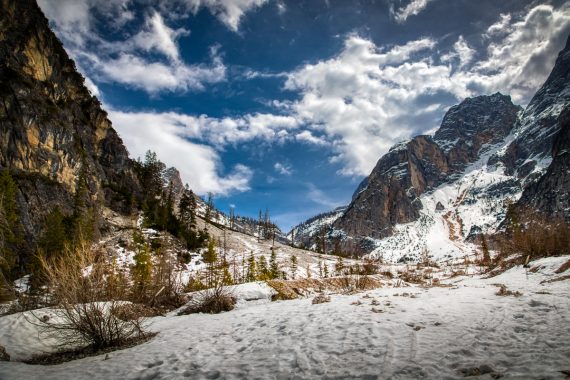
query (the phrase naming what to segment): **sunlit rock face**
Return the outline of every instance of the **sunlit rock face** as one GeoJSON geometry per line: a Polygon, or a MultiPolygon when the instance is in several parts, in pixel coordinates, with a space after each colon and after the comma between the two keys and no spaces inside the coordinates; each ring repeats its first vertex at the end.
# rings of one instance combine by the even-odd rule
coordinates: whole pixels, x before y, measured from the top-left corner
{"type": "Polygon", "coordinates": [[[85,179],[87,202],[123,212],[129,212],[129,198],[140,192],[131,160],[125,147],[110,122],[98,99],[90,94],[84,83],[84,78],[77,72],[74,62],[68,57],[61,44],[49,27],[48,22],[34,0],[7,1],[2,0],[0,16],[0,97],[2,101],[0,108],[0,167],[10,169],[19,186],[18,202],[27,240],[31,245],[38,236],[45,214],[58,206],[63,212],[70,213],[80,177],[85,179]]]}

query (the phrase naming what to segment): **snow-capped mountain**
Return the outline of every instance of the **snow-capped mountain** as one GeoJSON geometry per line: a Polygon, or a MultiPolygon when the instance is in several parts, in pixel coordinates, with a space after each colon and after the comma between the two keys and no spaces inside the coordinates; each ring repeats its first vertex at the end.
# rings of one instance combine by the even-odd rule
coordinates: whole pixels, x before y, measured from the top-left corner
{"type": "MultiPolygon", "coordinates": [[[[330,241],[341,237],[343,253],[352,254],[363,252],[392,261],[417,259],[423,251],[438,259],[461,256],[472,252],[476,247],[471,243],[478,234],[495,232],[505,217],[508,204],[519,202],[558,216],[569,217],[570,207],[567,194],[568,184],[568,115],[559,118],[564,108],[570,104],[570,39],[565,48],[559,55],[552,73],[524,110],[512,103],[510,97],[500,94],[470,98],[451,108],[444,117],[441,126],[433,136],[417,136],[410,140],[396,145],[380,159],[371,173],[359,186],[351,202],[340,216],[336,214],[327,235],[330,241]]],[[[314,228],[303,235],[306,229],[298,229],[297,238],[308,240],[307,244],[315,244],[314,228]]]]}
{"type": "Polygon", "coordinates": [[[305,247],[311,249],[317,249],[316,240],[319,235],[328,234],[334,222],[343,215],[346,209],[346,206],[340,206],[331,211],[319,214],[293,227],[287,235],[287,237],[294,246],[305,247]]]}

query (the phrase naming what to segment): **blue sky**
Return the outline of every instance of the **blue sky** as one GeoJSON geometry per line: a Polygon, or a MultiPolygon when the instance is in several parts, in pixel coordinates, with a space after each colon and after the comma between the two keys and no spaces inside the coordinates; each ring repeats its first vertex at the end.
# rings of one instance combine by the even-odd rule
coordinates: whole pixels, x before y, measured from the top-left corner
{"type": "Polygon", "coordinates": [[[256,216],[259,209],[269,208],[274,220],[285,230],[310,216],[348,203],[356,186],[391,145],[419,134],[432,133],[449,107],[470,96],[500,92],[511,95],[514,102],[524,106],[548,74],[570,31],[570,6],[563,1],[422,0],[333,1],[233,0],[39,0],[40,6],[84,77],[93,94],[99,97],[132,156],[142,156],[147,149],[154,150],[167,165],[179,168],[185,181],[200,194],[214,191],[216,204],[223,211],[235,204],[237,214],[256,216]]]}

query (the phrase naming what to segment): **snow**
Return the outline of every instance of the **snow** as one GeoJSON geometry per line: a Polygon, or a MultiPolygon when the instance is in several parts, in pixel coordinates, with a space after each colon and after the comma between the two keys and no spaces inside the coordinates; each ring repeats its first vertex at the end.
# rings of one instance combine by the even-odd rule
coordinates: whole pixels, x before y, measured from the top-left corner
{"type": "MultiPolygon", "coordinates": [[[[52,366],[33,366],[15,362],[0,363],[0,379],[111,379],[240,378],[257,379],[278,378],[460,378],[478,369],[488,373],[485,378],[502,375],[504,379],[523,378],[563,378],[561,370],[569,370],[570,345],[570,280],[540,283],[566,274],[554,274],[554,270],[570,258],[566,256],[531,262],[540,269],[535,274],[519,266],[493,278],[486,279],[479,276],[454,278],[446,281],[450,286],[426,288],[414,287],[385,287],[356,295],[332,295],[331,302],[315,305],[308,299],[259,303],[254,302],[229,312],[217,315],[200,314],[151,318],[149,328],[160,333],[145,344],[104,355],[86,358],[52,366]],[[521,297],[497,296],[496,282],[523,293],[521,297]]],[[[0,342],[14,358],[17,345],[34,347],[39,340],[15,314],[0,318],[0,342]]]]}

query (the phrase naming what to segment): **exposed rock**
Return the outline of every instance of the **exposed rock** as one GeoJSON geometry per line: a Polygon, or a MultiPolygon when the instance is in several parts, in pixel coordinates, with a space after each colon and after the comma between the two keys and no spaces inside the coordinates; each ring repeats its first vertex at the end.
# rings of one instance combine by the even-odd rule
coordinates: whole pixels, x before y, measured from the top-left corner
{"type": "Polygon", "coordinates": [[[443,211],[445,209],[444,205],[440,202],[437,202],[435,210],[438,211],[443,211]]]}
{"type": "Polygon", "coordinates": [[[504,163],[509,173],[515,175],[526,183],[530,183],[542,174],[540,169],[546,169],[550,161],[554,138],[557,134],[560,127],[558,123],[558,117],[563,108],[570,103],[570,36],[565,47],[560,53],[553,69],[546,81],[534,96],[522,115],[516,127],[517,136],[509,146],[505,154],[495,159],[504,163]]]}
{"type": "Polygon", "coordinates": [[[561,114],[559,118],[559,126],[560,130],[555,137],[552,152],[553,160],[545,174],[536,182],[527,187],[518,203],[519,207],[528,207],[534,210],[537,210],[550,217],[558,217],[570,221],[570,105],[561,114]]]}
{"type": "Polygon", "coordinates": [[[388,237],[394,225],[413,221],[417,219],[422,206],[418,199],[420,195],[447,181],[453,180],[453,175],[459,173],[468,165],[478,158],[485,144],[492,144],[502,140],[507,136],[515,124],[520,107],[513,105],[509,97],[498,94],[467,99],[447,112],[440,128],[433,137],[427,136],[418,136],[407,142],[396,146],[380,159],[368,178],[366,187],[359,191],[344,213],[332,226],[353,238],[351,243],[345,244],[345,249],[354,250],[356,245],[368,251],[367,240],[388,237]]]}
{"type": "Polygon", "coordinates": [[[9,168],[19,186],[18,203],[27,241],[31,247],[40,233],[45,214],[57,206],[65,213],[69,213],[73,205],[73,198],[81,174],[85,177],[87,197],[90,205],[105,205],[119,212],[129,212],[132,200],[140,191],[134,170],[133,162],[129,159],[127,151],[97,99],[92,96],[84,84],[84,79],[76,70],[74,63],[67,55],[60,42],[49,28],[48,21],[33,0],[2,0],[0,20],[0,96],[2,103],[0,110],[0,168],[9,168]]]}

